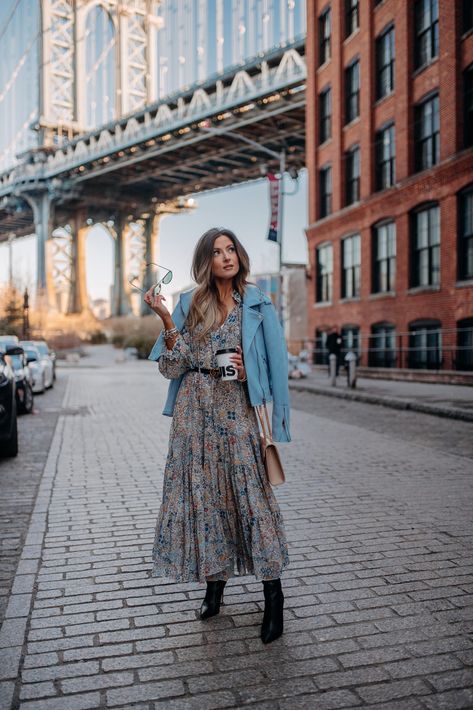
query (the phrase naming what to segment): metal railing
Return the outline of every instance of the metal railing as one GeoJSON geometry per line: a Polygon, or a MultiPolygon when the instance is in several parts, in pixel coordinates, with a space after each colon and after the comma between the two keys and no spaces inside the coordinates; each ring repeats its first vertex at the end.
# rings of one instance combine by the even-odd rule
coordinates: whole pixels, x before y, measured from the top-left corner
{"type": "MultiPolygon", "coordinates": [[[[459,328],[419,328],[406,332],[393,331],[385,335],[369,334],[357,334],[350,348],[344,340],[340,354],[341,363],[344,363],[344,357],[350,350],[358,355],[358,364],[362,366],[385,368],[440,370],[473,371],[473,325],[459,328]],[[383,337],[386,342],[380,343],[383,337]]],[[[310,354],[310,360],[315,364],[328,365],[328,351],[320,338],[308,341],[307,348],[310,354]]]]}

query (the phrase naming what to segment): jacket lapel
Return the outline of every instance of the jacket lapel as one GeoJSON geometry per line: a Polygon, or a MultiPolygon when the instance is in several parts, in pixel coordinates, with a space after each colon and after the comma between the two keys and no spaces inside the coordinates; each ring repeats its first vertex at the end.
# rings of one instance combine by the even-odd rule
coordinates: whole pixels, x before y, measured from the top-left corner
{"type": "Polygon", "coordinates": [[[243,353],[247,354],[249,350],[257,329],[262,320],[262,316],[254,307],[250,307],[243,303],[242,322],[242,339],[243,353]]]}

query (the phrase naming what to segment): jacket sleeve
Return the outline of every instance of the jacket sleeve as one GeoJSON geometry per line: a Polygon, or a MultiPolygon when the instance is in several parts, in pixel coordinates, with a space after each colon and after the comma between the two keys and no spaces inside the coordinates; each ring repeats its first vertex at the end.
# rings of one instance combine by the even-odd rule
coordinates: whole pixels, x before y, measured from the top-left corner
{"type": "Polygon", "coordinates": [[[263,315],[263,330],[268,360],[270,384],[273,397],[272,426],[272,433],[274,441],[283,442],[291,442],[290,427],[290,407],[288,377],[288,354],[283,330],[272,303],[266,303],[260,308],[263,315]]]}

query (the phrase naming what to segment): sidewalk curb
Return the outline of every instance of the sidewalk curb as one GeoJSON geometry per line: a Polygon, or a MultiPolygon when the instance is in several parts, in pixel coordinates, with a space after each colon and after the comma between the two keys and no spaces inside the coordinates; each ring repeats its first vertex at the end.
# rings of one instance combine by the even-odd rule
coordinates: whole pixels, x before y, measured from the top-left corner
{"type": "MultiPolygon", "coordinates": [[[[38,489],[21,555],[13,581],[4,620],[0,630],[0,651],[5,661],[6,670],[0,675],[0,703],[2,708],[18,708],[18,697],[15,701],[15,692],[21,665],[24,657],[32,607],[37,586],[36,581],[40,566],[45,535],[47,530],[49,505],[57,471],[57,466],[62,444],[62,434],[65,424],[65,416],[59,415],[38,489]]],[[[67,401],[70,385],[68,381],[61,406],[67,401]]]]}
{"type": "Polygon", "coordinates": [[[400,398],[377,395],[350,390],[333,388],[327,388],[308,383],[301,384],[289,381],[289,389],[297,391],[302,391],[326,396],[384,406],[392,409],[416,411],[441,417],[465,421],[469,422],[473,422],[473,412],[469,412],[457,409],[422,403],[400,398]]]}

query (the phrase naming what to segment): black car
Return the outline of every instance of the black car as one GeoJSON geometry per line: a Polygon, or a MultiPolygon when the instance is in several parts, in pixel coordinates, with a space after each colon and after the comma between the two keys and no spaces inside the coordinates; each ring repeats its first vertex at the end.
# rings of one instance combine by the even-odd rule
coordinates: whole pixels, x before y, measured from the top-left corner
{"type": "Polygon", "coordinates": [[[16,382],[16,394],[17,408],[19,413],[32,413],[34,401],[32,373],[28,365],[28,359],[24,349],[19,346],[16,349],[18,353],[10,355],[12,368],[13,368],[16,382]]]}
{"type": "Polygon", "coordinates": [[[15,347],[10,347],[6,349],[6,353],[0,353],[0,455],[5,456],[16,456],[18,452],[17,421],[16,388],[14,371],[9,361],[13,355],[23,352],[21,348],[15,347]]]}

